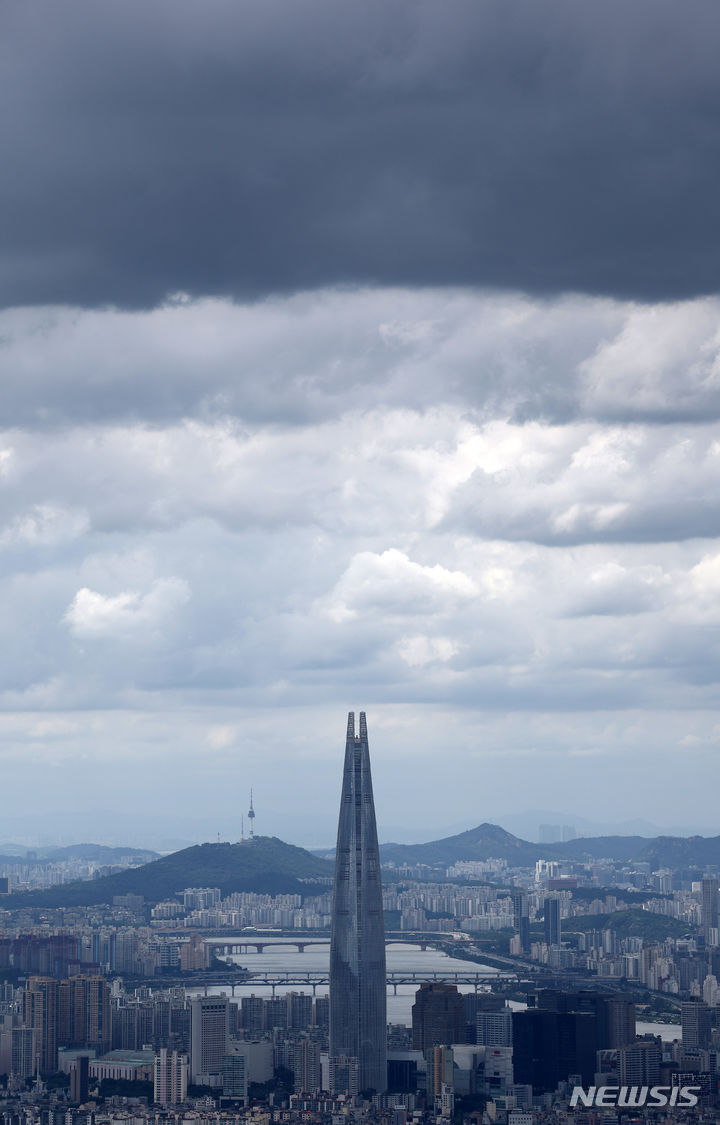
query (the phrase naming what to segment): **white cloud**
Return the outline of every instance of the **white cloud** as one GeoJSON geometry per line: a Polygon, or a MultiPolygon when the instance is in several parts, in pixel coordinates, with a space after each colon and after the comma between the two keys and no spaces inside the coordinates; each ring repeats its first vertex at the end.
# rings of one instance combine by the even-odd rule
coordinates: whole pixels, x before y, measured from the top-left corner
{"type": "Polygon", "coordinates": [[[190,594],[188,584],[182,579],[172,577],[157,580],[145,595],[137,591],[125,591],[115,595],[105,595],[86,588],[79,589],[65,615],[65,620],[74,635],[81,639],[106,638],[120,639],[128,636],[151,635],[172,619],[177,610],[188,601],[190,594]]]}
{"type": "Polygon", "coordinates": [[[623,314],[621,326],[613,338],[601,340],[595,352],[580,364],[585,410],[603,415],[613,414],[662,415],[671,410],[677,415],[696,415],[701,417],[709,411],[716,412],[720,401],[720,330],[718,326],[718,303],[715,298],[660,306],[629,306],[623,314]]]}
{"type": "Polygon", "coordinates": [[[493,809],[513,802],[502,758],[532,751],[539,765],[526,784],[549,798],[597,781],[598,757],[622,752],[628,784],[648,785],[648,755],[663,772],[680,742],[701,761],[717,723],[720,599],[720,404],[715,401],[715,301],[650,310],[578,297],[543,303],[522,296],[368,290],[355,293],[316,293],[244,307],[215,301],[179,303],[151,314],[14,309],[0,315],[6,357],[24,377],[5,406],[12,426],[0,439],[0,535],[4,571],[0,600],[5,642],[0,653],[0,715],[27,715],[0,737],[23,777],[23,751],[56,763],[102,758],[103,769],[137,751],[152,778],[175,752],[181,757],[185,807],[197,799],[196,756],[217,789],[251,765],[271,785],[282,760],[291,792],[277,807],[292,812],[298,759],[335,761],[338,714],[364,707],[385,739],[385,768],[390,772],[421,746],[426,764],[437,754],[453,776],[482,759],[484,774],[473,779],[493,809]]]}
{"type": "Polygon", "coordinates": [[[81,510],[61,507],[50,504],[38,503],[28,511],[15,517],[7,526],[0,531],[0,547],[16,544],[25,544],[37,546],[49,546],[77,539],[89,531],[89,519],[87,513],[81,510]]]}
{"type": "Polygon", "coordinates": [[[385,615],[417,615],[428,616],[450,610],[477,595],[476,586],[468,576],[460,572],[448,570],[439,564],[424,566],[411,560],[400,550],[391,548],[381,553],[362,552],[354,556],[345,572],[328,599],[326,611],[332,619],[338,622],[354,618],[365,612],[381,611],[385,615]]]}
{"type": "Polygon", "coordinates": [[[449,637],[429,637],[424,635],[406,636],[399,642],[398,649],[403,660],[412,667],[419,667],[438,662],[447,664],[458,651],[458,646],[455,640],[449,637]]]}
{"type": "Polygon", "coordinates": [[[213,725],[207,732],[205,740],[207,746],[212,750],[221,750],[226,749],[232,746],[236,743],[238,735],[237,728],[233,725],[229,724],[213,725]]]}

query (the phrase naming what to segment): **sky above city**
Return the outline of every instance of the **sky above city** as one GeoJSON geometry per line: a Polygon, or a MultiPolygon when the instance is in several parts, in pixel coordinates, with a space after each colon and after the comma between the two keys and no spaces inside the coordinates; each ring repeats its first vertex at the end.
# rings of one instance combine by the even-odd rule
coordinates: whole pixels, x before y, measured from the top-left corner
{"type": "Polygon", "coordinates": [[[320,847],[334,840],[347,711],[367,711],[380,838],[422,840],[529,810],[605,825],[641,820],[663,828],[720,833],[713,779],[720,743],[720,94],[717,0],[543,0],[367,0],[353,5],[330,0],[39,0],[0,11],[0,217],[0,529],[2,841],[88,840],[163,845],[198,839],[237,839],[253,787],[257,832],[320,847]]]}

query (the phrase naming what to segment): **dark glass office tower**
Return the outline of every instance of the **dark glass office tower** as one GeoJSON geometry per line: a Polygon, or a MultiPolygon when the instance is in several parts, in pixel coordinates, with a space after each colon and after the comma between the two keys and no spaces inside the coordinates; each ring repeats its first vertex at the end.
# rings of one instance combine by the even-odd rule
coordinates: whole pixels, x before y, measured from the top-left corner
{"type": "Polygon", "coordinates": [[[379,854],[373,797],[365,713],[360,712],[359,735],[355,734],[355,713],[349,713],[336,852],[332,917],[330,967],[330,1058],[343,1061],[333,1068],[338,1075],[357,1069],[357,1089],[385,1092],[387,1083],[386,994],[385,938],[379,854]]]}

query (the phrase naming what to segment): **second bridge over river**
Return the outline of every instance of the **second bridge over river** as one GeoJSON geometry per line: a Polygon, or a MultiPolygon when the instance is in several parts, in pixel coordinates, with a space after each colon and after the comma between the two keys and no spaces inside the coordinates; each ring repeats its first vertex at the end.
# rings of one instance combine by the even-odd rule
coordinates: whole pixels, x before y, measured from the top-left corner
{"type": "MultiPolygon", "coordinates": [[[[325,971],[297,971],[265,972],[258,970],[241,975],[235,974],[202,974],[204,980],[184,978],[183,982],[188,990],[203,992],[207,995],[209,990],[218,988],[229,989],[234,997],[236,988],[242,989],[260,986],[271,987],[273,996],[277,988],[293,988],[302,987],[311,988],[314,996],[318,987],[329,986],[329,973],[325,971]]],[[[389,972],[386,976],[387,985],[397,994],[398,986],[420,986],[423,982],[436,981],[472,987],[476,992],[494,983],[517,980],[516,974],[498,972],[494,973],[468,971],[428,972],[419,970],[389,972]]],[[[171,983],[165,977],[163,983],[171,983]]]]}

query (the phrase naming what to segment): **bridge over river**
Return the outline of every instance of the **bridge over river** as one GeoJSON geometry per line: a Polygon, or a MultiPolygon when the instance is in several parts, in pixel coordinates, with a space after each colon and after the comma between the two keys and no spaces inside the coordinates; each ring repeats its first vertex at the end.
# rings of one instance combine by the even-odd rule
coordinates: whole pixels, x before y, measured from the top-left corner
{"type": "MultiPolygon", "coordinates": [[[[274,936],[237,934],[225,936],[212,936],[204,933],[204,942],[214,950],[216,954],[228,956],[245,954],[252,950],[260,955],[265,949],[280,948],[292,948],[303,954],[307,948],[330,945],[330,933],[326,936],[298,937],[294,935],[280,934],[274,936]]],[[[441,932],[401,932],[390,932],[386,936],[386,946],[408,944],[416,945],[423,951],[440,943],[447,946],[463,947],[464,941],[455,941],[451,935],[441,932]]]]}
{"type": "MultiPolygon", "coordinates": [[[[183,983],[189,991],[201,991],[207,995],[210,988],[229,988],[234,997],[236,988],[249,988],[261,986],[271,987],[274,996],[276,988],[310,987],[314,996],[318,987],[329,985],[329,971],[293,971],[265,972],[257,970],[240,974],[206,973],[176,979],[162,976],[163,986],[176,983],[183,983]]],[[[517,980],[517,974],[468,971],[429,972],[420,970],[416,971],[395,971],[387,973],[386,980],[396,995],[398,986],[406,985],[418,987],[425,981],[437,981],[473,987],[476,992],[490,984],[517,980]]]]}

